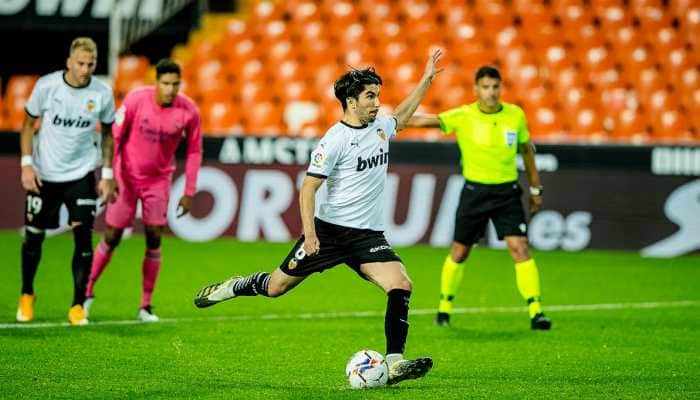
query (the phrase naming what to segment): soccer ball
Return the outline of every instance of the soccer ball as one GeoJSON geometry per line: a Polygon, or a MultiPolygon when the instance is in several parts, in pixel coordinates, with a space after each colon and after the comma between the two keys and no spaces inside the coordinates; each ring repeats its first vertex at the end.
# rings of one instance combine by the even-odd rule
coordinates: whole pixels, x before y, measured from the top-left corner
{"type": "Polygon", "coordinates": [[[388,378],[388,365],[381,354],[372,350],[361,350],[352,356],[346,366],[346,373],[350,386],[354,389],[372,388],[379,387],[386,385],[388,378]]]}

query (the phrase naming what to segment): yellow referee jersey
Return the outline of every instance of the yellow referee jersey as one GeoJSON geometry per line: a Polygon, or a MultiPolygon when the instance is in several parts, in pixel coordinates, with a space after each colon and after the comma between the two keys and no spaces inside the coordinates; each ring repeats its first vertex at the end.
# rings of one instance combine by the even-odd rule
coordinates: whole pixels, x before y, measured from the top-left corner
{"type": "Polygon", "coordinates": [[[525,115],[522,109],[516,105],[503,102],[501,110],[495,113],[484,113],[478,107],[477,102],[442,112],[438,115],[442,131],[446,134],[455,133],[461,153],[462,163],[462,174],[467,180],[487,184],[498,184],[517,180],[516,156],[519,144],[530,141],[525,115]]]}

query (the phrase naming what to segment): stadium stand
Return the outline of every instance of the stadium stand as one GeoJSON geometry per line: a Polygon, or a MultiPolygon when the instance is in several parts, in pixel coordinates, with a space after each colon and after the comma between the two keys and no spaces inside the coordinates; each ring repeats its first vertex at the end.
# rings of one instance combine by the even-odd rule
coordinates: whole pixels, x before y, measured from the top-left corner
{"type": "MultiPolygon", "coordinates": [[[[700,143],[700,3],[692,0],[552,0],[545,2],[529,0],[293,0],[256,2],[239,14],[206,14],[199,30],[192,33],[187,44],[173,48],[172,57],[182,63],[185,71],[183,91],[197,101],[203,113],[205,131],[211,135],[243,134],[320,135],[339,115],[339,106],[332,93],[332,82],[345,68],[374,65],[385,79],[382,100],[390,111],[420,77],[425,57],[433,46],[446,48],[446,70],[435,83],[420,110],[434,113],[472,100],[473,71],[481,64],[492,63],[502,68],[504,76],[504,100],[517,103],[525,109],[535,140],[553,142],[700,143]]],[[[0,124],[7,129],[18,129],[21,124],[23,104],[35,77],[15,76],[8,80],[0,111],[0,124]]],[[[113,87],[118,101],[132,88],[153,81],[153,71],[145,57],[124,56],[120,59],[113,87]]],[[[439,140],[442,135],[426,130],[405,133],[402,137],[418,140],[439,140]]]]}

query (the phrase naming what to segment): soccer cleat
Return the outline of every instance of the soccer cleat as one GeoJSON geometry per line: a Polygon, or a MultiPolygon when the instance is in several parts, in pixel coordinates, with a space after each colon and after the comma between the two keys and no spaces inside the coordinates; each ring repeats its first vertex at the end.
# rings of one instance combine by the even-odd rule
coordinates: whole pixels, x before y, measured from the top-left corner
{"type": "Polygon", "coordinates": [[[395,362],[389,366],[389,375],[387,385],[392,385],[408,379],[415,379],[423,377],[432,367],[433,363],[432,359],[428,357],[418,358],[414,360],[400,360],[395,362]]]}
{"type": "Polygon", "coordinates": [[[450,314],[442,312],[438,312],[434,323],[438,326],[443,327],[449,327],[450,325],[450,314]]]}
{"type": "Polygon", "coordinates": [[[71,325],[76,326],[83,326],[88,324],[88,320],[87,320],[85,312],[82,305],[78,304],[73,306],[69,309],[68,318],[71,325]]]}
{"type": "Polygon", "coordinates": [[[91,307],[94,302],[95,298],[96,297],[92,296],[87,298],[86,299],[83,304],[84,315],[86,319],[87,317],[88,319],[90,311],[91,307]]]}
{"type": "Polygon", "coordinates": [[[139,309],[138,315],[137,316],[138,320],[142,322],[149,323],[157,322],[159,321],[159,317],[152,312],[152,309],[150,305],[139,309]]]}
{"type": "Polygon", "coordinates": [[[244,278],[240,276],[235,276],[225,281],[209,285],[201,289],[196,296],[194,302],[198,308],[204,308],[209,307],[218,303],[235,297],[233,290],[233,286],[235,282],[244,278]]]}
{"type": "Polygon", "coordinates": [[[537,313],[531,320],[531,329],[534,330],[549,330],[551,327],[551,320],[544,315],[544,313],[537,313]]]}
{"type": "Polygon", "coordinates": [[[17,322],[28,322],[33,320],[33,307],[37,297],[33,294],[22,294],[19,299],[17,312],[16,317],[17,322]]]}

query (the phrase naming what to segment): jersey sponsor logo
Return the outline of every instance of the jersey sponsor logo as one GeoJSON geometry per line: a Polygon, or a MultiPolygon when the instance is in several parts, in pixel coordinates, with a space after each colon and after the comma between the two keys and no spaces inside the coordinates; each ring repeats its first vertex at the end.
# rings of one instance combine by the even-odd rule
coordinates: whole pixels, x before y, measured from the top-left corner
{"type": "Polygon", "coordinates": [[[376,247],[370,248],[369,252],[371,253],[375,253],[379,251],[387,250],[391,250],[392,249],[391,246],[387,245],[382,245],[376,247]]]}
{"type": "Polygon", "coordinates": [[[372,156],[366,159],[361,158],[363,157],[358,157],[358,162],[357,166],[356,171],[360,172],[366,169],[371,169],[377,166],[383,165],[388,163],[389,159],[389,152],[384,152],[384,150],[380,148],[380,154],[372,156]]]}
{"type": "Polygon", "coordinates": [[[508,130],[505,132],[506,138],[506,142],[508,147],[512,147],[515,142],[517,137],[517,133],[514,131],[508,130]]]}
{"type": "Polygon", "coordinates": [[[58,126],[62,126],[68,128],[86,128],[90,126],[92,120],[85,119],[78,117],[77,119],[67,118],[63,118],[57,115],[56,115],[52,121],[53,125],[58,126]]]}

